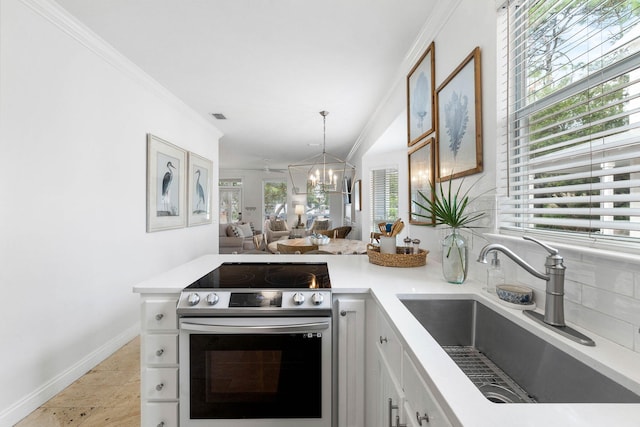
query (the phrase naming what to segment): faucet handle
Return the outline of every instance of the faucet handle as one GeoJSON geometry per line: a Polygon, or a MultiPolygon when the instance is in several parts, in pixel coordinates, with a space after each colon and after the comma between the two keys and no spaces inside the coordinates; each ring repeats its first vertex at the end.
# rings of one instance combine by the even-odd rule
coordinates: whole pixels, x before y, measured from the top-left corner
{"type": "Polygon", "coordinates": [[[543,243],[538,240],[528,236],[523,236],[523,239],[536,243],[544,248],[548,251],[550,255],[557,255],[559,254],[559,250],[549,246],[547,244],[543,243]]]}

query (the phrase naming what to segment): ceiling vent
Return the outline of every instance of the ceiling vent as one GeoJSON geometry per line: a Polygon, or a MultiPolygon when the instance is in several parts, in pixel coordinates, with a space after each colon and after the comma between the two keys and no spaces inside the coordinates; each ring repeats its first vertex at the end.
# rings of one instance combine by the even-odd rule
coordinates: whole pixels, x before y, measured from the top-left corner
{"type": "Polygon", "coordinates": [[[226,120],[226,118],[224,114],[220,113],[212,113],[212,116],[217,119],[220,120],[226,120]]]}

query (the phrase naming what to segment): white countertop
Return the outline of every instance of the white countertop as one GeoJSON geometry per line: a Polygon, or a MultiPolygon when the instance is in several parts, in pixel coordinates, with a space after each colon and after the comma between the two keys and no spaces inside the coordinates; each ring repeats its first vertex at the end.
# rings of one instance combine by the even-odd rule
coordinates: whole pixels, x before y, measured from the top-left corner
{"type": "Polygon", "coordinates": [[[428,260],[427,266],[411,268],[394,268],[377,266],[369,263],[367,256],[297,255],[231,255],[206,255],[134,286],[133,291],[139,293],[178,293],[185,287],[224,262],[304,262],[324,261],[328,263],[333,293],[371,293],[395,325],[412,352],[420,362],[418,367],[425,375],[425,382],[434,389],[434,394],[447,404],[442,406],[454,424],[476,427],[525,426],[640,426],[640,404],[498,404],[488,401],[469,380],[398,299],[399,293],[405,298],[469,298],[478,300],[514,322],[620,383],[640,394],[640,354],[622,347],[581,328],[570,325],[596,340],[596,347],[587,347],[570,341],[528,319],[521,311],[503,306],[498,299],[482,291],[480,283],[469,281],[462,285],[449,284],[443,280],[439,263],[428,260]]]}

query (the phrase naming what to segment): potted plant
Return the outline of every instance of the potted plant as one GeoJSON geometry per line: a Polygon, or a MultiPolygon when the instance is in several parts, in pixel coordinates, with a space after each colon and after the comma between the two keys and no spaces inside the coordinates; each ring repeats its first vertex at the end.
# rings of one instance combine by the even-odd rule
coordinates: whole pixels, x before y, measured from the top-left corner
{"type": "Polygon", "coordinates": [[[421,200],[414,200],[414,203],[426,213],[413,212],[413,215],[431,220],[433,226],[444,225],[450,227],[450,233],[442,240],[442,259],[443,273],[446,280],[451,283],[461,284],[466,280],[468,269],[468,247],[466,239],[459,231],[463,228],[472,228],[471,224],[484,216],[486,212],[467,212],[469,205],[474,199],[470,199],[469,192],[473,185],[467,190],[462,192],[463,179],[453,193],[451,180],[444,181],[448,184],[446,192],[442,181],[437,187],[431,183],[431,191],[433,198],[429,197],[422,192],[418,191],[421,200]]]}

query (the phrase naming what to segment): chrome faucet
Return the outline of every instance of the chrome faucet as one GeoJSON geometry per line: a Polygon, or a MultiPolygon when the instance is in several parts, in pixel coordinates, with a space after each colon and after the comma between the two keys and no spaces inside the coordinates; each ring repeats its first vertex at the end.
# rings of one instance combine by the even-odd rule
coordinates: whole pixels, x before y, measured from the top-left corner
{"type": "Polygon", "coordinates": [[[500,244],[489,244],[482,248],[478,258],[478,262],[487,264],[487,254],[492,251],[500,251],[506,255],[532,275],[546,281],[546,296],[544,316],[532,310],[525,310],[523,314],[539,323],[578,343],[589,346],[595,346],[595,342],[590,338],[565,324],[564,313],[564,281],[566,268],[563,264],[563,258],[559,254],[558,250],[528,236],[522,238],[536,243],[546,249],[549,254],[546,259],[545,266],[545,273],[539,272],[508,248],[500,244]]]}
{"type": "Polygon", "coordinates": [[[563,257],[559,255],[559,251],[531,237],[523,236],[525,240],[533,241],[547,250],[549,254],[546,259],[545,266],[545,273],[539,272],[512,251],[503,245],[499,244],[489,244],[482,248],[478,258],[478,262],[487,264],[487,254],[492,251],[500,251],[506,255],[532,275],[538,278],[546,281],[546,298],[545,305],[544,322],[550,325],[555,326],[562,327],[566,326],[564,318],[564,286],[565,268],[563,264],[563,257]]]}

